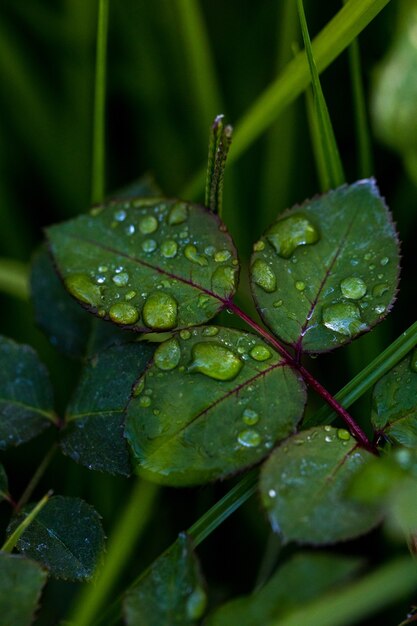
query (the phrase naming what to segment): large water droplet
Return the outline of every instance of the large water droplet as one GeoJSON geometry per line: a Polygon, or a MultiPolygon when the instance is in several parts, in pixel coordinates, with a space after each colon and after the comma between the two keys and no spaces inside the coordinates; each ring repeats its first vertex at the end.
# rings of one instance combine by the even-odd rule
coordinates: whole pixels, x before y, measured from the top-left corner
{"type": "Polygon", "coordinates": [[[250,355],[254,360],[259,361],[264,361],[268,359],[272,356],[270,350],[265,346],[261,344],[256,344],[250,351],[250,355]]]}
{"type": "Polygon", "coordinates": [[[171,209],[168,216],[168,223],[171,225],[176,225],[181,224],[186,221],[188,214],[188,209],[186,203],[176,203],[171,209]]]}
{"type": "Polygon", "coordinates": [[[240,432],[237,439],[239,444],[245,447],[256,447],[260,444],[262,440],[260,434],[254,429],[247,429],[241,432],[240,432]]]}
{"type": "Polygon", "coordinates": [[[257,412],[248,408],[247,408],[243,411],[242,418],[244,422],[244,423],[250,426],[257,424],[259,420],[259,416],[257,412]]]}
{"type": "Polygon", "coordinates": [[[155,232],[158,228],[158,223],[157,219],[153,216],[151,215],[147,215],[140,220],[139,225],[139,229],[142,234],[151,234],[155,232]]]}
{"type": "Polygon", "coordinates": [[[178,306],[176,300],[169,294],[162,292],[151,293],[148,297],[144,305],[142,313],[144,322],[148,327],[160,330],[168,330],[176,326],[177,320],[177,312],[178,306]]]}
{"type": "Polygon", "coordinates": [[[125,302],[124,303],[120,302],[112,305],[109,310],[109,315],[110,319],[116,323],[125,325],[134,324],[137,320],[139,316],[138,310],[132,305],[125,302]]]}
{"type": "Polygon", "coordinates": [[[196,343],[192,348],[192,362],[188,367],[187,371],[191,373],[197,372],[219,381],[226,381],[234,379],[241,370],[243,363],[237,355],[217,342],[205,342],[203,343],[196,343]]]}
{"type": "Polygon", "coordinates": [[[208,266],[208,261],[204,255],[200,255],[197,250],[196,246],[190,244],[185,247],[184,252],[184,256],[190,261],[198,265],[203,266],[208,266]]]}
{"type": "Polygon", "coordinates": [[[223,295],[227,294],[234,290],[235,284],[235,270],[228,266],[219,266],[214,272],[212,276],[212,288],[214,292],[223,295]]]}
{"type": "Polygon", "coordinates": [[[174,258],[177,254],[178,248],[178,244],[173,240],[166,240],[162,242],[160,249],[162,255],[166,258],[174,258]]]}
{"type": "Polygon", "coordinates": [[[112,281],[118,286],[125,286],[127,285],[129,281],[129,277],[128,273],[124,272],[121,272],[123,273],[116,274],[112,277],[112,281]]]}
{"type": "Polygon", "coordinates": [[[316,243],[320,237],[318,230],[307,217],[301,214],[296,214],[280,220],[271,226],[271,227],[266,233],[268,240],[272,245],[279,256],[289,259],[298,246],[316,243]]]}
{"type": "Polygon", "coordinates": [[[275,291],[277,286],[276,277],[273,271],[265,261],[261,259],[257,259],[252,266],[252,271],[253,281],[267,293],[271,293],[275,291]]]}
{"type": "Polygon", "coordinates": [[[80,301],[93,306],[97,306],[100,301],[101,295],[101,291],[100,287],[92,282],[86,274],[74,274],[69,276],[65,280],[65,284],[68,291],[80,301]]]}
{"type": "Polygon", "coordinates": [[[179,344],[177,339],[173,338],[159,345],[154,354],[154,361],[158,368],[165,371],[171,370],[175,368],[178,364],[180,359],[181,354],[179,344]]]}
{"type": "Polygon", "coordinates": [[[349,337],[363,329],[365,326],[362,321],[360,311],[356,305],[352,303],[337,303],[324,308],[322,315],[323,324],[328,328],[341,334],[349,337]]]}
{"type": "Polygon", "coordinates": [[[365,283],[361,278],[352,276],[348,277],[341,281],[340,285],[341,291],[344,297],[355,300],[361,299],[366,293],[367,287],[365,283]]]}

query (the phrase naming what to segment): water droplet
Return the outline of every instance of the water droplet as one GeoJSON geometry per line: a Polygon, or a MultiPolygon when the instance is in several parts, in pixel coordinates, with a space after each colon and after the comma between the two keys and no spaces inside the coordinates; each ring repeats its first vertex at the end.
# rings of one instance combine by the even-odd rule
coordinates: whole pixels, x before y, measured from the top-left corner
{"type": "Polygon", "coordinates": [[[131,224],[126,227],[125,231],[128,236],[132,236],[135,232],[135,226],[132,224],[131,224]]]}
{"type": "Polygon", "coordinates": [[[329,435],[326,435],[325,438],[325,442],[329,443],[333,441],[333,437],[329,435]]]}
{"type": "Polygon", "coordinates": [[[386,293],[387,292],[389,288],[387,284],[383,283],[375,285],[372,291],[372,295],[375,297],[380,297],[386,293]]]}
{"type": "Polygon", "coordinates": [[[250,351],[250,355],[254,360],[259,361],[264,361],[268,359],[272,356],[270,350],[265,346],[261,344],[256,344],[250,351]]]}
{"type": "Polygon", "coordinates": [[[366,253],[364,256],[364,260],[367,261],[371,260],[372,256],[372,253],[366,253]]]}
{"type": "Polygon", "coordinates": [[[261,251],[265,249],[265,243],[263,240],[259,240],[253,244],[253,251],[256,252],[257,252],[261,251]]]}
{"type": "Polygon", "coordinates": [[[162,255],[166,258],[174,258],[177,254],[178,248],[178,244],[173,240],[166,240],[162,242],[160,249],[162,255]]]}
{"type": "Polygon", "coordinates": [[[272,489],[271,488],[268,492],[269,497],[271,498],[275,498],[277,494],[276,491],[277,490],[272,489]]]}
{"type": "Polygon", "coordinates": [[[151,399],[149,396],[143,395],[142,395],[139,400],[139,403],[141,407],[149,407],[151,404],[151,399]]]}
{"type": "Polygon", "coordinates": [[[125,300],[127,300],[128,301],[133,299],[136,295],[136,291],[132,290],[133,291],[129,291],[125,296],[125,300]]]}
{"type": "Polygon", "coordinates": [[[275,291],[277,286],[276,277],[273,271],[265,261],[261,259],[257,259],[252,266],[252,275],[254,283],[261,287],[266,293],[271,293],[275,291]]]}
{"type": "Polygon", "coordinates": [[[112,281],[118,286],[125,286],[127,285],[129,281],[129,277],[128,273],[124,272],[120,272],[122,273],[116,274],[112,277],[112,281]]]}
{"type": "Polygon", "coordinates": [[[415,348],[412,354],[411,359],[410,365],[412,370],[415,372],[417,372],[417,348],[415,348]]]}
{"type": "Polygon", "coordinates": [[[201,618],[205,610],[207,602],[207,596],[203,588],[197,586],[192,592],[188,598],[186,604],[186,611],[187,617],[191,620],[197,620],[201,618]]]}
{"type": "Polygon", "coordinates": [[[157,242],[155,240],[151,239],[147,239],[143,241],[141,246],[143,251],[147,253],[150,253],[156,250],[157,246],[157,242]]]}
{"type": "Polygon", "coordinates": [[[202,332],[202,335],[207,336],[215,336],[218,334],[219,330],[216,326],[208,326],[204,328],[202,332]]]}
{"type": "Polygon", "coordinates": [[[121,302],[114,304],[110,307],[109,314],[110,319],[116,323],[125,325],[134,324],[137,320],[139,316],[138,310],[134,306],[130,304],[121,302]]]}
{"type": "Polygon", "coordinates": [[[341,291],[344,297],[355,300],[361,299],[366,293],[367,287],[365,283],[361,278],[352,276],[348,277],[341,281],[340,285],[341,291]]]}
{"type": "Polygon", "coordinates": [[[125,210],[121,209],[114,212],[114,218],[117,222],[121,222],[125,220],[127,214],[125,210]]]}
{"type": "Polygon", "coordinates": [[[332,430],[332,426],[328,425],[326,425],[325,427],[324,425],[324,430],[327,432],[331,432],[332,430]]]}
{"type": "Polygon", "coordinates": [[[141,233],[146,235],[154,233],[158,228],[158,220],[152,215],[147,215],[142,218],[139,223],[139,229],[141,233]]]}
{"type": "Polygon", "coordinates": [[[176,203],[171,209],[168,216],[168,224],[172,225],[176,225],[181,224],[186,221],[188,214],[188,209],[186,203],[176,203]]]}
{"type": "Polygon", "coordinates": [[[144,388],[145,382],[144,378],[141,378],[135,385],[133,388],[132,393],[133,397],[137,397],[143,392],[144,388]]]}
{"type": "Polygon", "coordinates": [[[243,411],[242,418],[244,422],[244,423],[250,426],[257,424],[259,420],[259,416],[257,412],[253,410],[247,408],[243,411]]]}
{"type": "Polygon", "coordinates": [[[177,320],[177,312],[178,306],[176,301],[171,295],[164,292],[160,292],[156,293],[151,293],[148,297],[144,305],[142,313],[145,324],[150,328],[161,330],[168,330],[176,326],[177,320]]]}
{"type": "Polygon", "coordinates": [[[345,441],[349,441],[351,436],[350,435],[350,434],[346,429],[340,428],[337,431],[337,436],[340,440],[345,441]]]}
{"type": "Polygon", "coordinates": [[[190,261],[201,266],[208,266],[208,261],[204,255],[200,255],[197,250],[196,246],[192,245],[193,244],[188,244],[184,250],[184,256],[190,261]]]}
{"type": "Polygon", "coordinates": [[[180,331],[180,335],[181,339],[186,340],[188,340],[191,336],[191,332],[185,329],[180,331]]]}
{"type": "Polygon", "coordinates": [[[282,306],[283,302],[284,301],[280,299],[280,300],[274,302],[273,305],[274,308],[278,308],[282,306]]]}
{"type": "Polygon", "coordinates": [[[387,265],[389,262],[389,258],[387,257],[383,257],[380,261],[380,265],[383,266],[387,265]]]}
{"type": "Polygon", "coordinates": [[[98,276],[97,276],[96,280],[97,284],[101,284],[105,283],[106,279],[106,277],[101,275],[100,275],[98,276]]]}
{"type": "Polygon", "coordinates": [[[385,312],[385,306],[381,304],[374,306],[375,313],[381,314],[385,312]]]}
{"type": "Polygon", "coordinates": [[[219,266],[214,272],[212,276],[212,288],[215,293],[222,295],[230,294],[234,290],[235,286],[235,270],[228,266],[219,266]]]}
{"type": "Polygon", "coordinates": [[[203,307],[210,301],[210,297],[206,295],[202,294],[201,293],[198,297],[198,301],[197,303],[198,307],[202,308],[203,307]]]}
{"type": "Polygon", "coordinates": [[[104,273],[106,273],[108,271],[108,267],[105,265],[101,265],[98,267],[98,271],[104,273]]]}
{"type": "Polygon", "coordinates": [[[262,440],[260,434],[256,430],[252,429],[247,429],[241,432],[240,432],[237,439],[239,444],[245,447],[258,447],[262,440]]]}
{"type": "Polygon", "coordinates": [[[304,290],[306,286],[304,282],[302,281],[296,281],[295,286],[298,291],[302,291],[304,290]]]}
{"type": "Polygon", "coordinates": [[[216,250],[215,246],[210,245],[205,248],[204,252],[207,256],[211,257],[215,254],[216,250]]]}
{"type": "Polygon", "coordinates": [[[172,338],[167,341],[160,344],[156,350],[154,354],[154,361],[158,368],[165,371],[174,369],[178,365],[181,355],[179,344],[176,338],[172,338]]]}
{"type": "Polygon", "coordinates": [[[223,262],[228,260],[231,256],[231,254],[229,250],[220,250],[215,252],[214,257],[215,262],[223,262]]]}
{"type": "Polygon", "coordinates": [[[322,314],[323,323],[327,328],[343,335],[349,337],[363,329],[365,326],[361,319],[360,311],[356,305],[352,303],[337,303],[324,308],[322,314]]]}
{"type": "Polygon", "coordinates": [[[290,258],[293,253],[298,246],[313,244],[319,241],[320,236],[317,229],[306,216],[300,214],[296,214],[280,220],[273,225],[269,229],[266,233],[268,240],[274,248],[278,255],[286,259],[290,258]]]}
{"type": "Polygon", "coordinates": [[[233,380],[241,370],[243,363],[239,357],[221,344],[214,342],[195,343],[192,348],[192,361],[187,370],[190,373],[198,372],[216,380],[223,381],[233,380]]]}
{"type": "Polygon", "coordinates": [[[68,276],[65,280],[65,284],[68,291],[80,301],[93,306],[97,306],[101,298],[101,291],[100,287],[92,282],[86,274],[75,274],[68,276]]]}

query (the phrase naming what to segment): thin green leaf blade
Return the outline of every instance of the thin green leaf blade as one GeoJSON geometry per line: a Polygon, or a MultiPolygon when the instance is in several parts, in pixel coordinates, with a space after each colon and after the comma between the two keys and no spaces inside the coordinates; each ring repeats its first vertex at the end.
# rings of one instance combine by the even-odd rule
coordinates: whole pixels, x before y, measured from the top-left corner
{"type": "Polygon", "coordinates": [[[67,410],[65,428],[61,434],[60,446],[64,453],[88,468],[113,474],[130,475],[129,455],[124,435],[124,411],[128,403],[133,385],[143,372],[154,350],[151,345],[141,342],[139,343],[128,343],[112,346],[93,356],[87,363],[78,386],[67,410]]]}
{"type": "Polygon", "coordinates": [[[281,566],[262,589],[250,595],[234,599],[219,607],[207,620],[207,626],[229,626],[234,623],[243,626],[258,626],[262,624],[269,624],[271,620],[283,617],[300,606],[315,599],[325,592],[347,581],[358,571],[361,562],[357,559],[329,554],[324,553],[299,553],[292,557],[281,566]]]}
{"type": "Polygon", "coordinates": [[[34,437],[57,420],[53,410],[52,388],[46,368],[40,361],[35,351],[27,345],[21,345],[5,337],[0,337],[0,450],[13,446],[19,445],[34,437]]]}
{"type": "Polygon", "coordinates": [[[71,221],[49,228],[47,232],[54,260],[68,290],[89,310],[100,317],[139,331],[165,331],[205,322],[226,306],[235,291],[237,279],[237,260],[234,246],[220,219],[203,207],[173,200],[139,199],[121,202],[113,201],[71,221]]]}
{"type": "Polygon", "coordinates": [[[34,614],[37,609],[40,596],[47,577],[47,572],[35,562],[18,555],[0,552],[0,609],[2,626],[29,626],[33,623],[34,614]]]}
{"type": "Polygon", "coordinates": [[[305,385],[297,373],[275,352],[265,343],[253,335],[236,330],[209,326],[183,331],[159,346],[149,368],[138,382],[127,410],[126,435],[132,450],[138,472],[155,481],[173,485],[196,484],[228,475],[255,463],[267,455],[274,443],[293,432],[302,414],[305,402],[305,385]]]}
{"type": "Polygon", "coordinates": [[[155,561],[134,586],[128,592],[125,599],[124,606],[127,626],[159,626],[164,623],[173,626],[192,626],[196,625],[204,612],[206,603],[206,594],[204,590],[204,584],[196,557],[192,549],[190,540],[184,532],[171,547],[155,561]]]}
{"type": "Polygon", "coordinates": [[[355,472],[371,457],[370,453],[358,447],[355,441],[346,430],[327,426],[313,428],[294,436],[276,450],[264,465],[261,473],[260,488],[263,505],[267,511],[272,527],[282,534],[283,540],[315,544],[327,544],[356,537],[368,531],[379,521],[380,516],[379,509],[348,500],[344,493],[355,472]]]}
{"type": "MultiPolygon", "coordinates": [[[[103,553],[104,545],[104,535],[99,516],[95,509],[81,499],[61,496],[55,496],[49,500],[17,542],[17,549],[25,555],[37,561],[47,568],[52,576],[69,580],[76,580],[80,581],[91,579],[103,553]]],[[[28,512],[32,509],[34,505],[28,505],[10,524],[8,528],[8,534],[12,533],[28,512]]]]}
{"type": "Polygon", "coordinates": [[[331,350],[350,341],[382,320],[392,307],[397,287],[399,271],[399,253],[397,236],[390,215],[373,179],[369,179],[339,188],[282,214],[255,245],[251,263],[251,286],[259,312],[266,324],[284,341],[294,346],[297,350],[315,353],[331,350]]]}

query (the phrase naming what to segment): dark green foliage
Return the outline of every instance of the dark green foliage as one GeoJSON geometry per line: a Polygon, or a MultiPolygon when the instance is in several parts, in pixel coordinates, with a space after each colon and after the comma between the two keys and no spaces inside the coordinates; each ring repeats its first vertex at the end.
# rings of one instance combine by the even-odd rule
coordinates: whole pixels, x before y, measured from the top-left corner
{"type": "MultiPolygon", "coordinates": [[[[41,563],[54,577],[70,580],[86,580],[91,579],[102,556],[104,545],[104,535],[99,516],[92,506],[79,499],[60,496],[51,498],[18,540],[17,547],[24,555],[41,563]]],[[[29,504],[10,524],[8,529],[9,535],[17,527],[22,520],[26,509],[28,513],[34,506],[29,504]]]]}
{"type": "Polygon", "coordinates": [[[8,497],[8,481],[6,473],[4,468],[1,464],[0,466],[0,500],[9,498],[8,497]]]}
{"type": "Polygon", "coordinates": [[[38,564],[22,556],[0,552],[0,592],[1,622],[2,626],[29,626],[33,623],[34,614],[38,606],[41,592],[47,577],[46,571],[38,564]]]}

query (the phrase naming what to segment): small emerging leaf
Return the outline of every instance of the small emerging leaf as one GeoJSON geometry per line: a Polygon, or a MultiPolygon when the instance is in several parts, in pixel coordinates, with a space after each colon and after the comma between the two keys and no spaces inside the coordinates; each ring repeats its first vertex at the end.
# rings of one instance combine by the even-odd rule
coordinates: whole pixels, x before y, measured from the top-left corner
{"type": "Polygon", "coordinates": [[[139,331],[164,331],[204,323],[225,307],[235,291],[237,280],[237,260],[234,245],[219,218],[201,206],[165,199],[136,199],[123,201],[114,201],[93,209],[91,213],[48,229],[47,233],[55,262],[68,290],[81,304],[100,317],[139,331]]]}
{"type": "Polygon", "coordinates": [[[251,265],[251,285],[260,314],[268,326],[283,340],[301,351],[316,353],[330,350],[344,344],[369,329],[383,319],[392,306],[397,287],[399,268],[398,240],[387,208],[373,180],[363,180],[337,189],[283,213],[255,245],[251,265]]]}
{"type": "Polygon", "coordinates": [[[153,346],[142,343],[126,343],[110,347],[91,358],[83,371],[81,381],[67,410],[66,427],[62,432],[60,445],[64,453],[89,468],[114,474],[130,475],[129,455],[124,437],[124,412],[129,400],[133,384],[141,375],[153,353],[153,346]]]}
{"type": "MultiPolygon", "coordinates": [[[[51,574],[57,578],[81,581],[91,579],[102,555],[104,547],[104,535],[99,516],[95,509],[80,499],[60,496],[56,496],[50,499],[35,519],[18,540],[17,547],[23,554],[39,562],[49,570],[51,574]]],[[[19,525],[26,513],[32,509],[34,505],[28,505],[10,524],[7,530],[9,535],[19,525]]]]}
{"type": "Polygon", "coordinates": [[[38,607],[39,598],[48,574],[36,563],[21,556],[7,553],[0,552],[0,613],[2,626],[29,626],[33,623],[34,614],[38,607]]]}
{"type": "Polygon", "coordinates": [[[222,477],[258,462],[269,452],[275,443],[292,433],[302,415],[305,402],[305,385],[301,378],[279,355],[256,336],[236,330],[207,326],[181,332],[158,346],[153,361],[143,377],[138,382],[127,410],[126,435],[132,449],[138,472],[155,481],[173,485],[191,485],[222,477]]]}
{"type": "Polygon", "coordinates": [[[40,361],[36,353],[30,346],[20,345],[9,339],[0,336],[0,451],[12,445],[17,446],[34,437],[56,420],[53,408],[52,390],[48,374],[45,367],[40,361]]]}
{"type": "Polygon", "coordinates": [[[275,451],[264,465],[261,474],[260,488],[263,503],[267,511],[273,528],[282,535],[284,541],[293,541],[315,544],[327,544],[356,537],[370,530],[381,519],[378,509],[349,500],[345,494],[346,488],[355,473],[372,455],[359,447],[346,430],[323,426],[304,431],[289,439],[275,451]]]}
{"type": "Polygon", "coordinates": [[[194,626],[203,615],[206,604],[206,595],[197,559],[192,549],[187,535],[181,534],[171,548],[159,557],[128,592],[125,599],[124,606],[127,626],[160,626],[164,624],[171,626],[194,626]]]}

